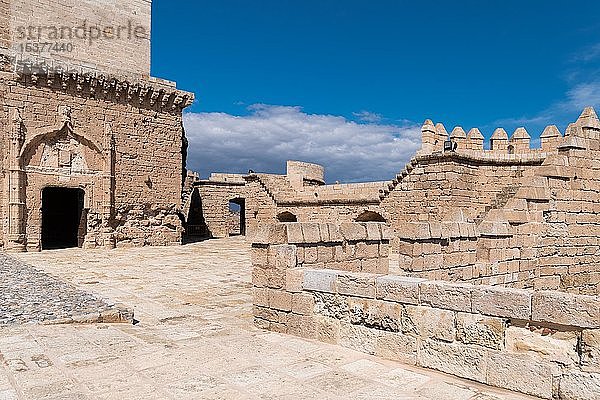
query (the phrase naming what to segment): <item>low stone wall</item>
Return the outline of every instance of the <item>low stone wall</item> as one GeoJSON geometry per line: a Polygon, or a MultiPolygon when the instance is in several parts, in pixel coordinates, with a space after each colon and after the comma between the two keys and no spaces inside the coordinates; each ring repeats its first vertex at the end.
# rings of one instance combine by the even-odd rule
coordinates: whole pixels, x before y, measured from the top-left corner
{"type": "Polygon", "coordinates": [[[576,400],[597,399],[600,392],[600,301],[597,296],[577,295],[554,291],[538,291],[427,280],[418,278],[386,275],[388,236],[386,225],[374,223],[345,224],[341,225],[290,223],[263,227],[252,246],[255,324],[263,328],[336,344],[378,356],[440,371],[487,384],[549,399],[576,400]],[[305,257],[316,249],[316,256],[305,257]]]}

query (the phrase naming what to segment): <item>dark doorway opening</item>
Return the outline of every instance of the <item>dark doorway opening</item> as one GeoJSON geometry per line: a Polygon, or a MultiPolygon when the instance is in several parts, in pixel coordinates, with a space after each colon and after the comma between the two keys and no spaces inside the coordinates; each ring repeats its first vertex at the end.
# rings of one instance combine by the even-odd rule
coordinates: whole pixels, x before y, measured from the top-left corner
{"type": "Polygon", "coordinates": [[[46,250],[51,249],[59,249],[79,246],[85,235],[86,222],[84,216],[84,192],[82,189],[50,187],[43,189],[42,196],[42,249],[46,250]]]}
{"type": "Polygon", "coordinates": [[[186,224],[186,242],[189,243],[196,242],[205,239],[210,238],[212,235],[209,229],[203,214],[203,209],[202,200],[198,189],[197,188],[192,191],[190,202],[190,207],[186,224]]]}
{"type": "Polygon", "coordinates": [[[297,222],[297,216],[289,212],[285,211],[277,215],[277,218],[279,222],[297,222]]]}
{"type": "Polygon", "coordinates": [[[236,198],[229,201],[229,235],[232,236],[240,235],[244,236],[246,233],[245,203],[245,199],[241,198],[236,198]]]}

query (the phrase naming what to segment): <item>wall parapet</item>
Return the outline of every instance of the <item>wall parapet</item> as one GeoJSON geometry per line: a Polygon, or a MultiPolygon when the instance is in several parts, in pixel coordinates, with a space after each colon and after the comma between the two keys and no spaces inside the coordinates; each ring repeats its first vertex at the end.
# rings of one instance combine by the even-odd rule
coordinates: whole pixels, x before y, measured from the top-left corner
{"type": "MultiPolygon", "coordinates": [[[[539,291],[449,282],[391,275],[386,270],[344,269],[332,267],[331,263],[318,261],[319,256],[339,247],[357,245],[352,251],[346,253],[347,262],[360,260],[366,253],[357,250],[369,244],[386,247],[389,236],[386,225],[374,223],[341,225],[291,223],[266,226],[252,248],[255,323],[262,328],[336,344],[370,354],[448,373],[483,383],[548,399],[577,400],[594,398],[600,390],[600,302],[598,297],[551,291],[539,291]],[[306,263],[307,249],[315,249],[316,263],[306,263]]],[[[373,260],[387,261],[387,253],[381,251],[369,253],[373,260]]]]}

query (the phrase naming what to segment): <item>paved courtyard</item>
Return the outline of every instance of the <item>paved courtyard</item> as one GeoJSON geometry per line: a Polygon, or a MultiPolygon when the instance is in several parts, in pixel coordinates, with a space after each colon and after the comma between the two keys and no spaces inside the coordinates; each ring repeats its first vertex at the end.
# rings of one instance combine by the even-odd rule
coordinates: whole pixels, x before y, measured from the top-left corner
{"type": "Polygon", "coordinates": [[[0,328],[0,400],[9,399],[340,399],[523,400],[532,398],[486,387],[445,375],[380,359],[339,347],[260,330],[252,326],[249,247],[241,237],[168,248],[120,249],[111,251],[75,249],[18,255],[21,260],[71,283],[80,289],[134,308],[138,324],[54,325],[8,325],[0,328]]]}

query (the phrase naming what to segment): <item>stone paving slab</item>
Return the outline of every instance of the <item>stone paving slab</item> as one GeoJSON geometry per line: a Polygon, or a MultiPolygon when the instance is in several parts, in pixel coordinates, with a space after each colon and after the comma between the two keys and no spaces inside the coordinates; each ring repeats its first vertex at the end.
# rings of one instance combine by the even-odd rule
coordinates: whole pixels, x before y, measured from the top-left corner
{"type": "Polygon", "coordinates": [[[0,399],[277,399],[478,400],[524,400],[533,398],[487,387],[442,374],[381,359],[340,347],[257,329],[252,323],[249,246],[240,238],[204,242],[181,247],[82,251],[66,250],[19,255],[22,259],[83,289],[134,307],[138,324],[50,325],[0,326],[0,399]]]}
{"type": "Polygon", "coordinates": [[[119,311],[120,307],[91,293],[80,290],[73,285],[37,269],[18,259],[6,254],[0,254],[0,318],[0,325],[44,322],[49,323],[63,323],[76,321],[87,322],[100,319],[101,314],[108,318],[111,314],[112,321],[116,322],[114,317],[119,317],[119,311]],[[113,309],[117,313],[112,316],[113,309]]]}

